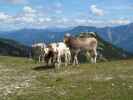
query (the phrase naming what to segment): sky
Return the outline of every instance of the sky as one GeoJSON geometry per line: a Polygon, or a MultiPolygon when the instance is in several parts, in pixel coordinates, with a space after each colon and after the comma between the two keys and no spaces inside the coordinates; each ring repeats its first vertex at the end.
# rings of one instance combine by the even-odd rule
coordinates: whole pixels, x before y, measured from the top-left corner
{"type": "Polygon", "coordinates": [[[0,30],[10,30],[28,28],[36,28],[41,29],[49,27],[63,27],[61,28],[80,26],[78,25],[90,26],[103,27],[108,26],[112,26],[128,24],[133,22],[133,0],[0,0],[0,30]]]}

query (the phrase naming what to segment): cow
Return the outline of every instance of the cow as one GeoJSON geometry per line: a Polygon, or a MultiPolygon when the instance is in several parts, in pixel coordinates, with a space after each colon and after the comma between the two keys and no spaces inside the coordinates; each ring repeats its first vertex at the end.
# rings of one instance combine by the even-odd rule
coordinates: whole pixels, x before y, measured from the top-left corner
{"type": "Polygon", "coordinates": [[[61,58],[62,57],[64,56],[65,58],[65,64],[67,67],[67,64],[70,64],[71,58],[71,54],[70,50],[66,45],[66,44],[62,42],[58,42],[60,43],[57,43],[57,61],[59,65],[62,63],[61,58]]]}
{"type": "Polygon", "coordinates": [[[32,45],[33,54],[34,58],[36,58],[39,62],[44,61],[44,49],[48,46],[44,43],[36,43],[32,45]]]}
{"type": "Polygon", "coordinates": [[[48,45],[49,51],[47,58],[51,61],[53,62],[51,63],[53,63],[57,62],[58,66],[60,66],[62,62],[62,58],[63,56],[65,60],[63,61],[65,61],[65,65],[69,64],[71,60],[71,54],[70,50],[66,45],[66,44],[62,42],[57,42],[59,43],[52,43],[48,45]]]}
{"type": "Polygon", "coordinates": [[[78,59],[78,55],[80,51],[86,51],[87,53],[88,54],[89,54],[91,58],[91,62],[94,63],[96,63],[97,55],[97,48],[98,42],[96,38],[92,37],[73,37],[69,35],[65,35],[64,38],[64,43],[69,47],[72,52],[73,50],[74,58],[73,63],[74,65],[78,65],[79,63],[78,59]]]}

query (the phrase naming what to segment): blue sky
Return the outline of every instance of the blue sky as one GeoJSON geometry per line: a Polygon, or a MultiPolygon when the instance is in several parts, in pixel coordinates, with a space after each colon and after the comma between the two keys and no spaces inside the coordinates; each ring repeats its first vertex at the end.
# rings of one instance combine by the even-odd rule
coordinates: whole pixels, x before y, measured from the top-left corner
{"type": "Polygon", "coordinates": [[[56,27],[72,27],[80,25],[91,26],[101,27],[110,26],[120,25],[127,24],[133,22],[133,0],[0,0],[0,30],[9,30],[25,28],[37,28],[56,27]]]}

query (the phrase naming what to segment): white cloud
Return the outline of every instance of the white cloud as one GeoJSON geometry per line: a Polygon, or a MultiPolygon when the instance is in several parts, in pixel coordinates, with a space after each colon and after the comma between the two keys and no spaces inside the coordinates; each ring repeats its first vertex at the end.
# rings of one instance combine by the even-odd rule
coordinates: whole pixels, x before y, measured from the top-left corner
{"type": "Polygon", "coordinates": [[[106,21],[106,24],[104,20],[98,20],[90,19],[83,17],[78,18],[70,17],[63,17],[51,16],[45,15],[48,13],[44,14],[46,13],[40,11],[40,10],[33,8],[29,6],[24,6],[22,10],[23,11],[21,11],[15,15],[11,15],[3,12],[0,12],[0,25],[3,25],[0,28],[2,27],[6,27],[4,28],[5,30],[7,26],[8,27],[12,28],[13,29],[19,28],[17,29],[24,28],[42,28],[54,26],[61,27],[68,27],[82,25],[88,26],[92,26],[103,27],[107,25],[109,26],[110,25],[116,25],[127,24],[131,21],[124,19],[119,19],[106,21]]]}
{"type": "Polygon", "coordinates": [[[0,20],[7,20],[10,16],[4,13],[5,12],[0,12],[0,20]]]}
{"type": "Polygon", "coordinates": [[[58,9],[56,10],[55,11],[56,14],[60,14],[64,11],[58,9]]]}
{"type": "Polygon", "coordinates": [[[36,10],[29,6],[25,6],[23,9],[24,12],[27,13],[35,13],[36,11],[36,10]]]}
{"type": "Polygon", "coordinates": [[[67,22],[70,20],[67,18],[62,18],[62,22],[66,23],[67,22]]]}
{"type": "Polygon", "coordinates": [[[48,17],[44,19],[46,20],[45,21],[49,22],[53,20],[52,19],[48,17]]]}
{"type": "MultiPolygon", "coordinates": [[[[23,10],[15,15],[10,15],[3,12],[0,12],[0,24],[4,24],[2,25],[6,27],[9,26],[10,26],[14,27],[12,26],[16,27],[16,24],[19,29],[20,25],[22,27],[27,27],[27,28],[31,25],[32,26],[36,25],[38,23],[38,19],[41,17],[38,17],[37,11],[29,6],[26,6],[22,9],[23,10]]],[[[44,15],[42,18],[44,17],[44,19],[45,19],[44,15]]]]}
{"type": "Polygon", "coordinates": [[[56,2],[56,4],[55,2],[51,8],[51,10],[57,14],[61,14],[63,11],[63,6],[61,2],[56,2]]]}
{"type": "Polygon", "coordinates": [[[2,2],[14,4],[25,4],[29,2],[26,0],[1,0],[2,2]]]}
{"type": "Polygon", "coordinates": [[[33,23],[34,22],[34,18],[32,17],[30,17],[24,16],[20,18],[21,21],[27,23],[33,23]]]}
{"type": "Polygon", "coordinates": [[[38,19],[39,23],[41,23],[45,22],[45,19],[44,18],[40,18],[38,19]]]}
{"type": "Polygon", "coordinates": [[[63,6],[61,2],[56,2],[55,5],[56,8],[62,8],[63,6]]]}
{"type": "Polygon", "coordinates": [[[110,24],[115,24],[116,26],[116,24],[120,25],[129,24],[131,22],[129,20],[125,19],[117,19],[109,21],[112,23],[110,24]]]}
{"type": "Polygon", "coordinates": [[[11,16],[3,12],[0,12],[0,24],[7,24],[7,26],[11,23],[13,22],[13,16],[11,16]]]}
{"type": "Polygon", "coordinates": [[[75,19],[75,22],[79,24],[85,24],[87,21],[84,19],[75,19]]]}
{"type": "Polygon", "coordinates": [[[103,16],[104,15],[104,11],[96,6],[97,5],[91,5],[90,8],[91,12],[95,15],[99,16],[103,16]]]}
{"type": "Polygon", "coordinates": [[[15,16],[15,21],[23,23],[32,23],[33,24],[38,18],[37,19],[38,16],[37,11],[31,7],[29,6],[24,6],[22,12],[21,12],[15,16]]]}

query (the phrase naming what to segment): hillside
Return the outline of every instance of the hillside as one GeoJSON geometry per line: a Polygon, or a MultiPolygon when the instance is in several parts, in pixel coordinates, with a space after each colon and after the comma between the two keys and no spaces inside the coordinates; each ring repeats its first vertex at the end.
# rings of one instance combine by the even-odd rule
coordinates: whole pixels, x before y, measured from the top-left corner
{"type": "MultiPolygon", "coordinates": [[[[107,60],[114,59],[118,59],[129,58],[133,56],[133,55],[127,52],[122,49],[119,48],[114,45],[111,45],[113,44],[107,42],[100,37],[98,33],[97,32],[96,37],[98,40],[98,44],[99,42],[98,47],[99,45],[98,50],[99,56],[98,56],[100,60],[104,60],[109,59],[107,60]]],[[[31,51],[31,48],[27,46],[21,44],[15,41],[8,39],[6,39],[0,38],[0,54],[3,55],[19,56],[29,56],[29,52],[31,51]]],[[[85,36],[89,36],[89,33],[87,32],[83,33],[85,34],[76,33],[75,31],[76,36],[85,35],[85,36]]],[[[82,62],[86,62],[87,57],[86,59],[83,54],[83,59],[82,57],[81,62],[84,61],[82,62]]],[[[21,34],[23,34],[22,32],[21,34]]],[[[30,37],[29,38],[30,40],[30,37]]]]}
{"type": "Polygon", "coordinates": [[[15,41],[7,39],[0,38],[0,55],[8,56],[6,55],[11,56],[19,56],[24,57],[29,56],[30,47],[23,45],[15,41]]]}
{"type": "Polygon", "coordinates": [[[3,57],[0,56],[0,89],[0,99],[3,100],[133,100],[133,83],[132,85],[133,79],[133,69],[132,64],[133,66],[133,61],[132,59],[128,60],[112,61],[108,62],[103,62],[95,64],[82,64],[78,67],[74,66],[70,66],[64,67],[63,65],[61,69],[57,71],[51,68],[49,68],[49,69],[44,66],[37,64],[34,63],[25,58],[3,57]]]}
{"type": "Polygon", "coordinates": [[[45,29],[24,29],[20,30],[14,31],[2,33],[1,32],[0,37],[11,39],[19,42],[23,44],[31,46],[34,42],[45,42],[43,41],[47,42],[50,42],[60,40],[64,37],[64,34],[58,30],[55,32],[53,31],[55,30],[45,29]]]}

